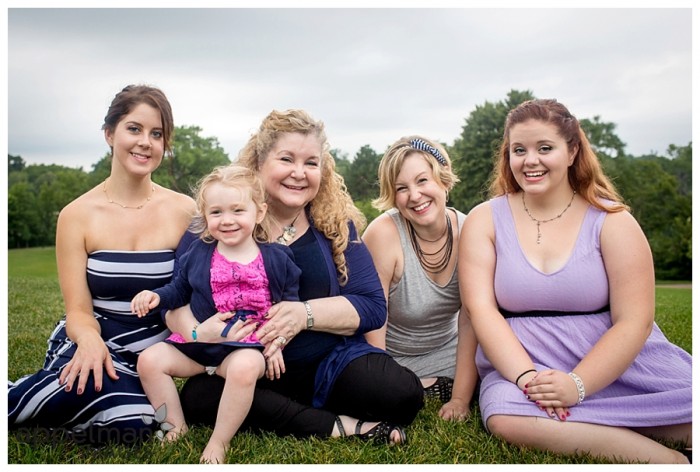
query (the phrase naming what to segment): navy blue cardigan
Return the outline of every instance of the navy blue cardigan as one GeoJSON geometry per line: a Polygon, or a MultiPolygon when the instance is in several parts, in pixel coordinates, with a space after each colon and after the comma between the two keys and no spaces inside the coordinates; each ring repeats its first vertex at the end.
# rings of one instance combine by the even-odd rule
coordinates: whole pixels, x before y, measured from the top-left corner
{"type": "MultiPolygon", "coordinates": [[[[366,246],[359,238],[354,224],[349,221],[350,241],[344,253],[346,259],[349,280],[345,286],[340,286],[336,267],[332,257],[331,241],[313,226],[313,222],[307,206],[307,215],[311,224],[310,228],[322,252],[330,284],[330,291],[328,297],[343,296],[351,303],[358,313],[360,319],[358,329],[354,335],[341,337],[340,341],[321,363],[316,371],[314,395],[312,405],[317,408],[323,407],[338,376],[351,361],[369,353],[387,353],[369,344],[364,337],[364,333],[380,328],[385,325],[387,314],[384,292],[371,256],[366,246]]],[[[176,254],[181,254],[190,243],[186,236],[179,246],[176,254]]],[[[311,330],[306,338],[306,342],[312,341],[316,332],[311,330]]],[[[183,263],[184,256],[176,257],[176,268],[183,263]]],[[[303,340],[295,338],[291,340],[289,345],[303,340]]],[[[287,246],[277,245],[288,250],[287,246]]],[[[168,312],[163,310],[162,317],[168,312]]]]}
{"type": "MultiPolygon", "coordinates": [[[[358,237],[357,231],[353,223],[349,222],[350,240],[344,253],[348,271],[348,283],[340,287],[336,265],[333,260],[331,242],[313,224],[312,218],[309,216],[312,231],[323,254],[330,281],[330,292],[327,296],[343,296],[351,303],[358,313],[360,321],[355,335],[342,337],[341,341],[320,364],[316,373],[314,395],[312,405],[318,409],[324,406],[337,378],[351,361],[361,356],[371,353],[387,353],[369,344],[364,337],[364,333],[380,328],[385,324],[387,316],[386,301],[383,289],[371,256],[366,246],[358,237]]],[[[290,345],[297,340],[292,338],[290,345]]]]}
{"type": "MultiPolygon", "coordinates": [[[[163,309],[174,309],[190,303],[191,310],[198,321],[202,322],[218,312],[214,303],[211,286],[210,268],[213,253],[217,242],[207,243],[198,238],[192,242],[187,250],[179,260],[178,271],[172,281],[165,286],[153,291],[161,297],[159,307],[163,309]]],[[[273,304],[283,300],[298,301],[299,276],[301,272],[294,262],[294,257],[292,252],[288,247],[274,243],[257,243],[261,251],[265,268],[269,283],[269,287],[273,304]]]]}

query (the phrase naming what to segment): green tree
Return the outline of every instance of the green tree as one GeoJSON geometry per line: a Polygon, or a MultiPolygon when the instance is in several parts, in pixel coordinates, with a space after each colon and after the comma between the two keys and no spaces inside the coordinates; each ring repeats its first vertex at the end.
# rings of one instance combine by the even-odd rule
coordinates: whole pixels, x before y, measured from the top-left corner
{"type": "Polygon", "coordinates": [[[60,168],[42,175],[35,184],[38,190],[37,203],[40,216],[43,223],[40,232],[41,245],[53,245],[55,240],[55,232],[58,215],[61,209],[73,200],[91,188],[87,174],[82,169],[66,168],[60,168]]]}
{"type": "Polygon", "coordinates": [[[366,219],[368,224],[382,213],[372,206],[372,200],[368,199],[364,199],[362,200],[355,200],[354,202],[356,207],[362,212],[366,219]]]}
{"type": "Polygon", "coordinates": [[[368,145],[363,145],[356,154],[345,177],[345,182],[348,189],[354,200],[369,200],[377,197],[379,192],[377,173],[381,155],[379,155],[368,145]]]}
{"type": "Polygon", "coordinates": [[[19,156],[8,155],[8,174],[12,172],[20,171],[25,168],[25,163],[23,159],[19,156]]]}
{"type": "Polygon", "coordinates": [[[12,248],[29,247],[38,245],[37,239],[37,235],[40,231],[41,223],[40,213],[37,211],[36,195],[34,190],[28,182],[24,181],[12,185],[8,192],[8,247],[12,248]]]}
{"type": "Polygon", "coordinates": [[[679,185],[679,192],[683,195],[690,195],[692,192],[692,142],[685,146],[670,145],[667,151],[668,158],[661,156],[643,156],[639,159],[646,160],[657,160],[664,170],[678,179],[679,185]]]}
{"type": "Polygon", "coordinates": [[[92,166],[92,170],[89,175],[90,182],[92,186],[95,186],[107,179],[111,172],[112,157],[111,153],[107,152],[99,161],[92,166]]]}
{"type": "Polygon", "coordinates": [[[329,151],[333,158],[335,162],[336,172],[341,175],[345,179],[348,174],[348,171],[351,165],[351,163],[348,158],[347,153],[342,152],[340,149],[334,148],[329,151]]]}
{"type": "Polygon", "coordinates": [[[535,98],[532,92],[511,90],[508,94],[506,100],[496,103],[491,103],[487,101],[482,105],[477,105],[466,120],[460,136],[448,150],[453,164],[454,171],[461,180],[450,194],[452,205],[464,212],[468,212],[472,208],[488,198],[488,189],[490,176],[494,165],[494,158],[497,154],[503,136],[504,122],[509,111],[524,101],[535,98]]]}
{"type": "Polygon", "coordinates": [[[665,171],[661,163],[668,159],[658,157],[654,159],[643,159],[627,156],[622,156],[607,162],[606,170],[642,228],[650,244],[654,257],[656,276],[663,279],[690,279],[692,272],[691,268],[692,262],[691,250],[692,232],[691,222],[692,204],[691,195],[683,195],[680,191],[680,180],[675,176],[665,171]]]}
{"type": "Polygon", "coordinates": [[[165,157],[162,164],[153,174],[153,181],[173,190],[191,195],[198,181],[215,167],[230,164],[231,160],[220,146],[218,140],[213,137],[200,137],[201,128],[194,126],[176,127],[173,138],[172,154],[165,157]]]}
{"type": "Polygon", "coordinates": [[[611,158],[616,158],[625,155],[625,148],[626,144],[615,134],[616,124],[608,122],[602,122],[599,116],[596,115],[592,120],[584,118],[579,120],[581,127],[584,131],[594,151],[600,159],[601,154],[611,158]]]}

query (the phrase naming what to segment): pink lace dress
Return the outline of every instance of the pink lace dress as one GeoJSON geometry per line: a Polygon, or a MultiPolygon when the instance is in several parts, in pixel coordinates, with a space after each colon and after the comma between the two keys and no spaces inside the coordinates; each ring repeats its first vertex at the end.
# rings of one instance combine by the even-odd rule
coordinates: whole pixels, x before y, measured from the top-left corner
{"type": "MultiPolygon", "coordinates": [[[[267,321],[264,317],[271,305],[271,299],[268,280],[261,253],[250,263],[244,264],[228,260],[215,249],[212,257],[211,270],[211,285],[213,297],[218,313],[233,312],[237,314],[231,319],[230,324],[240,319],[252,319],[263,324],[267,321]]],[[[243,343],[259,343],[256,334],[253,333],[239,342],[243,343]]]]}

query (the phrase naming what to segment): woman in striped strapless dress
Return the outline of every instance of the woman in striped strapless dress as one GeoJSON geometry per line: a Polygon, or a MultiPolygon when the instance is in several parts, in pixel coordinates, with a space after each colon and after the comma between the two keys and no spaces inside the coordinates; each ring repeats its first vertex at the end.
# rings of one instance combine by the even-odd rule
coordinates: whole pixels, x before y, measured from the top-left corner
{"type": "Polygon", "coordinates": [[[66,313],[51,334],[43,368],[10,384],[8,398],[8,422],[11,427],[27,426],[65,430],[77,441],[96,443],[111,441],[130,443],[147,437],[157,424],[153,410],[142,389],[136,370],[137,355],[147,347],[166,338],[169,333],[158,311],[141,318],[130,312],[130,299],[141,290],[158,288],[170,281],[178,253],[186,249],[187,238],[183,237],[194,213],[194,203],[191,198],[156,185],[151,180],[151,174],[160,164],[169,145],[173,122],[169,103],[161,91],[150,86],[128,86],[115,96],[103,123],[105,138],[112,151],[111,173],[108,179],[79,197],[64,208],[58,218],[56,238],[57,267],[66,313]]]}
{"type": "Polygon", "coordinates": [[[132,295],[145,288],[158,288],[170,280],[173,269],[175,250],[158,251],[98,251],[89,255],[87,263],[87,280],[93,299],[94,315],[99,324],[101,335],[109,349],[111,358],[119,379],[104,378],[100,392],[95,390],[94,377],[90,376],[81,396],[69,391],[58,381],[61,370],[73,358],[77,345],[67,337],[65,317],[57,324],[48,341],[48,349],[42,369],[35,374],[23,377],[11,387],[9,393],[9,423],[37,425],[72,429],[75,440],[99,441],[109,438],[116,439],[128,432],[136,439],[150,431],[141,415],[153,416],[153,410],[144,393],[136,372],[137,355],[146,347],[165,338],[169,333],[158,313],[152,313],[141,319],[131,313],[129,303],[132,295]]]}

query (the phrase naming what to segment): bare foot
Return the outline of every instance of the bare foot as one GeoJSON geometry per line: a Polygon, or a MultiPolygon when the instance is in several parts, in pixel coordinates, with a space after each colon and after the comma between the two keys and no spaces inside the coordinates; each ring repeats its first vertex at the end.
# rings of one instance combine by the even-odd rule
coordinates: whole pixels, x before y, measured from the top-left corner
{"type": "Polygon", "coordinates": [[[204,450],[200,459],[200,464],[222,464],[226,463],[226,455],[227,449],[224,444],[218,441],[210,440],[204,450]]]}
{"type": "Polygon", "coordinates": [[[162,439],[163,443],[169,443],[176,442],[182,438],[188,431],[188,428],[186,424],[184,424],[179,428],[173,428],[166,432],[162,439]]]}

